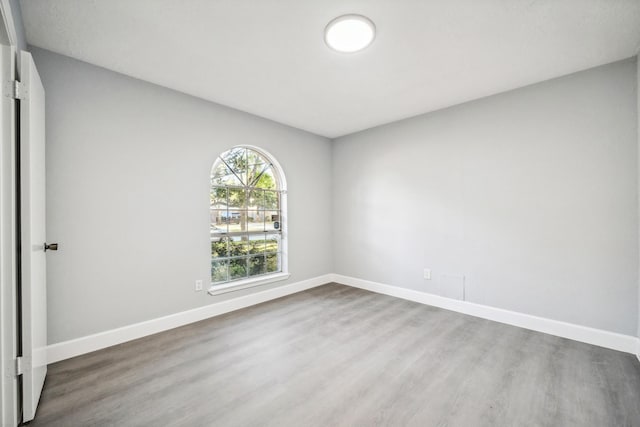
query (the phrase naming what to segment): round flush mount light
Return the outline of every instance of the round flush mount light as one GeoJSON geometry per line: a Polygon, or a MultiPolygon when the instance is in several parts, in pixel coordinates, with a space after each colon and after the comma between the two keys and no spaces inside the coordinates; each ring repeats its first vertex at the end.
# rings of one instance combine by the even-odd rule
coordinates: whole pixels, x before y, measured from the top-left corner
{"type": "Polygon", "coordinates": [[[336,51],[344,53],[351,53],[359,51],[370,45],[375,36],[375,26],[371,20],[361,15],[350,14],[341,16],[329,22],[325,29],[325,41],[328,46],[336,51]]]}

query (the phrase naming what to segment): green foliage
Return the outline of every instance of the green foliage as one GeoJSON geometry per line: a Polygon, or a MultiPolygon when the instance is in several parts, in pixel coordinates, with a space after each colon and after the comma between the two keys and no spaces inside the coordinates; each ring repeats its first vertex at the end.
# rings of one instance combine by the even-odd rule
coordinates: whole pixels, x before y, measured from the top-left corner
{"type": "Polygon", "coordinates": [[[279,254],[267,254],[265,255],[266,263],[266,271],[267,273],[276,272],[280,270],[278,260],[279,254]]]}
{"type": "Polygon", "coordinates": [[[224,186],[253,187],[263,189],[274,190],[278,189],[273,174],[273,166],[268,160],[258,153],[252,150],[244,148],[235,148],[222,154],[212,169],[211,178],[211,186],[224,186]]]}
{"type": "Polygon", "coordinates": [[[227,244],[227,238],[223,237],[218,240],[211,242],[211,250],[212,258],[228,257],[227,244]]]}
{"type": "Polygon", "coordinates": [[[244,237],[238,241],[226,236],[223,236],[218,239],[211,241],[211,250],[212,258],[219,258],[245,256],[251,254],[270,253],[279,251],[278,247],[279,243],[277,239],[257,240],[248,240],[244,237]]]}
{"type": "Polygon", "coordinates": [[[234,240],[228,237],[223,237],[211,242],[212,259],[211,270],[211,278],[212,282],[221,282],[268,273],[279,271],[279,243],[278,239],[252,240],[247,241],[246,239],[234,240]],[[228,257],[239,257],[229,259],[228,257]]]}
{"type": "Polygon", "coordinates": [[[271,171],[270,168],[264,172],[257,180],[254,186],[261,189],[272,190],[276,190],[276,183],[271,171]]]}
{"type": "Polygon", "coordinates": [[[246,188],[228,187],[212,186],[210,193],[210,206],[224,209],[227,208],[238,210],[246,209],[253,210],[279,210],[279,192],[275,190],[265,190],[257,188],[246,188]]]}
{"type": "Polygon", "coordinates": [[[228,261],[224,261],[212,261],[211,272],[211,279],[212,283],[227,281],[228,261]]]}
{"type": "Polygon", "coordinates": [[[265,270],[265,260],[264,256],[256,256],[248,258],[249,270],[249,275],[252,276],[264,274],[265,270]]]}
{"type": "Polygon", "coordinates": [[[231,259],[229,262],[229,276],[230,280],[246,277],[247,276],[246,271],[247,266],[246,263],[246,259],[242,258],[237,259],[231,259]]]}

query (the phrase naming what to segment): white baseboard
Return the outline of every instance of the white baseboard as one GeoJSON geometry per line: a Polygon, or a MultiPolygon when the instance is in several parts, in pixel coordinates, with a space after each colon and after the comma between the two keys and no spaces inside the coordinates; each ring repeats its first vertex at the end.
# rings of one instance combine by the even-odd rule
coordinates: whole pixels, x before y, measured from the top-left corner
{"type": "Polygon", "coordinates": [[[71,340],[47,346],[47,360],[49,364],[150,335],[247,307],[316,287],[331,282],[334,275],[330,274],[266,290],[182,312],[115,329],[71,340]]]}
{"type": "Polygon", "coordinates": [[[47,346],[47,360],[49,364],[164,331],[299,292],[333,282],[470,315],[523,328],[633,354],[640,360],[640,339],[635,337],[535,316],[463,301],[455,300],[431,294],[351,277],[335,274],[329,274],[216,303],[190,310],[99,333],[47,346]]]}
{"type": "Polygon", "coordinates": [[[336,274],[331,276],[334,282],[374,292],[404,299],[490,320],[544,333],[637,355],[640,360],[640,340],[636,337],[549,319],[464,301],[450,299],[436,295],[379,283],[336,274]]]}

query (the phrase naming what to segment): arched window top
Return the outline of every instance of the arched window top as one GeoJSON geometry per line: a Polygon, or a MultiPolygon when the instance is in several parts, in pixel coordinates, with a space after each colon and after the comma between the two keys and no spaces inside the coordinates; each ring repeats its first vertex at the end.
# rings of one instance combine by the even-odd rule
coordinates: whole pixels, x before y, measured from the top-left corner
{"type": "Polygon", "coordinates": [[[213,294],[288,278],[287,268],[286,197],[284,174],[275,160],[269,155],[256,147],[238,146],[223,152],[215,161],[211,169],[210,184],[211,288],[209,292],[213,294]]]}
{"type": "Polygon", "coordinates": [[[284,190],[284,178],[279,168],[269,156],[253,148],[243,146],[239,146],[223,152],[214,163],[211,173],[211,185],[218,186],[250,187],[268,190],[284,190]]]}

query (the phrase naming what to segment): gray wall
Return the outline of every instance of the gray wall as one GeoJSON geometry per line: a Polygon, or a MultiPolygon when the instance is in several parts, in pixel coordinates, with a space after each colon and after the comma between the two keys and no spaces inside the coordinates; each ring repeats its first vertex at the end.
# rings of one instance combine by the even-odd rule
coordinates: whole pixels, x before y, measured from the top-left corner
{"type": "Polygon", "coordinates": [[[459,277],[464,276],[468,301],[631,335],[638,330],[638,166],[636,124],[636,60],[627,60],[344,137],[335,141],[333,154],[334,186],[334,266],[337,273],[431,293],[448,294],[459,277]],[[423,280],[423,268],[432,268],[432,281],[423,280]]]}
{"type": "Polygon", "coordinates": [[[61,242],[61,251],[49,256],[49,338],[54,343],[193,308],[267,287],[214,297],[193,291],[193,280],[208,278],[208,171],[217,153],[237,144],[255,144],[272,153],[283,165],[289,184],[291,282],[334,272],[427,292],[447,294],[445,275],[465,276],[466,300],[627,334],[638,332],[638,203],[636,110],[636,62],[624,61],[338,139],[332,144],[326,139],[34,48],[33,53],[47,92],[48,240],[61,242]],[[432,268],[432,281],[422,279],[422,268],[432,268]]]}
{"type": "Polygon", "coordinates": [[[60,250],[48,257],[49,342],[55,343],[186,310],[266,288],[260,287],[215,297],[194,290],[194,280],[209,278],[209,173],[211,164],[219,153],[237,144],[256,145],[270,152],[282,165],[288,182],[289,218],[289,280],[269,287],[298,281],[332,272],[330,237],[330,201],[331,141],[323,138],[137,80],[34,47],[33,53],[46,90],[47,136],[47,178],[48,240],[60,243],[60,250]]]}
{"type": "Polygon", "coordinates": [[[20,0],[9,0],[10,5],[12,13],[12,17],[16,34],[16,46],[19,50],[23,50],[27,49],[26,37],[25,32],[22,16],[21,8],[20,4],[20,0]]]}
{"type": "Polygon", "coordinates": [[[27,46],[26,42],[26,38],[21,9],[20,0],[0,0],[0,4],[2,5],[3,16],[7,14],[6,19],[7,30],[0,32],[0,42],[9,45],[10,43],[10,37],[8,33],[13,33],[15,40],[13,40],[13,45],[19,50],[25,50],[27,46]]]}

